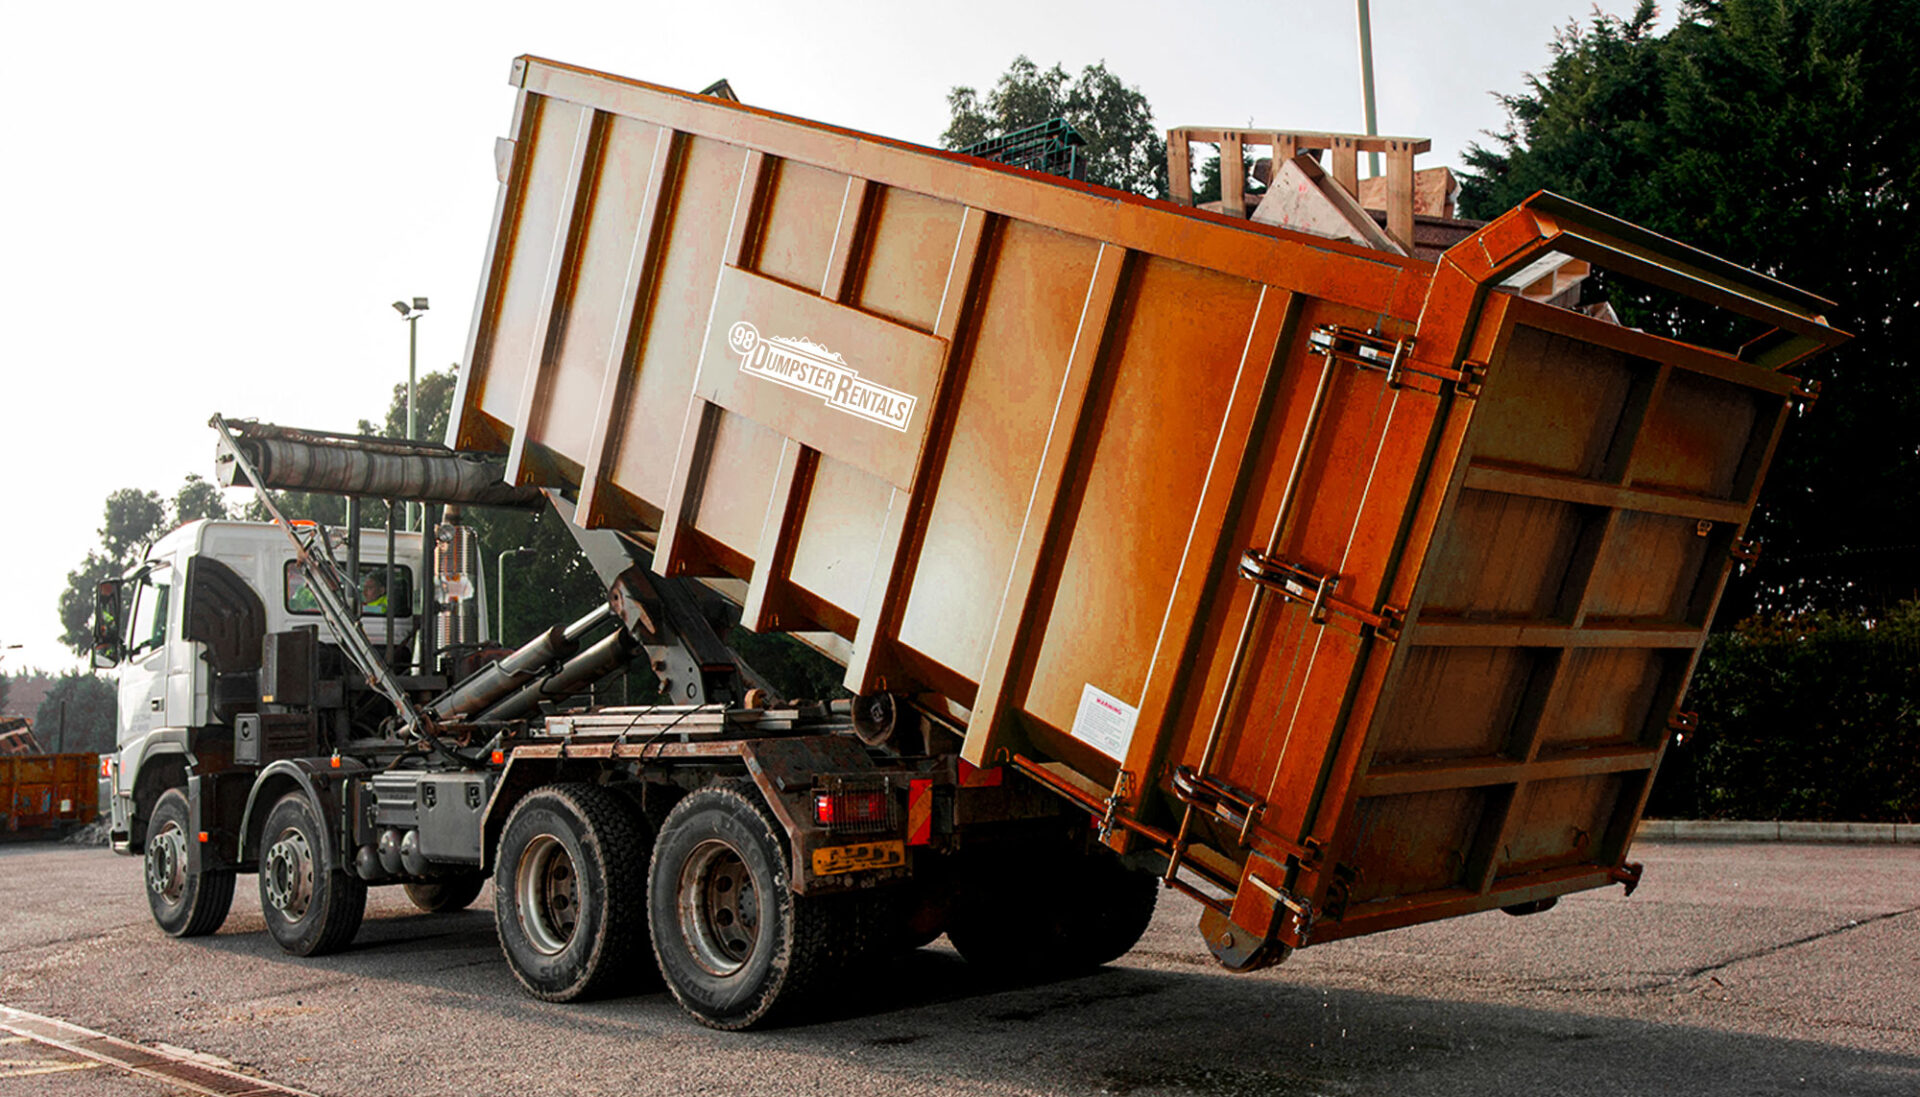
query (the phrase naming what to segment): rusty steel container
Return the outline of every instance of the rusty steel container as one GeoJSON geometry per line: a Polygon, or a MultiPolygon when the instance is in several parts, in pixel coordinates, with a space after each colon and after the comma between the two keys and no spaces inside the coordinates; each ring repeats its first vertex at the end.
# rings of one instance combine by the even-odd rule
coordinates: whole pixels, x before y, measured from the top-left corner
{"type": "Polygon", "coordinates": [[[80,826],[93,821],[99,810],[99,757],[94,753],[0,755],[0,832],[13,833],[41,832],[80,826]]]}
{"type": "Polygon", "coordinates": [[[1496,907],[1538,910],[1560,894],[1636,878],[1626,852],[1722,588],[1781,432],[1812,393],[1783,369],[1840,340],[1821,299],[1551,195],[1537,195],[1428,264],[544,61],[521,58],[513,130],[497,151],[501,188],[449,439],[458,449],[507,453],[509,480],[574,497],[576,520],[651,547],[657,572],[703,578],[741,603],[748,627],[788,631],[844,662],[850,691],[904,694],[963,723],[968,763],[1011,766],[1088,807],[1115,848],[1163,853],[1169,882],[1201,898],[1208,943],[1229,967],[1256,967],[1299,945],[1496,907]],[[1680,343],[1514,294],[1569,257],[1655,284],[1734,314],[1755,336],[1732,349],[1680,343]]]}

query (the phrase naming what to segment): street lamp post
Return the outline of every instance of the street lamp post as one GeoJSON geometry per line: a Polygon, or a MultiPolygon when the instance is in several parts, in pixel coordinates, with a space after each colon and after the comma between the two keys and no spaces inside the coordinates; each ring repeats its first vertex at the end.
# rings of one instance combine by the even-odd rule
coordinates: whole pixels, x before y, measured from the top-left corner
{"type": "MultiPolygon", "coordinates": [[[[1375,105],[1373,63],[1369,5],[1368,0],[1357,0],[1357,10],[1364,122],[1368,137],[1377,136],[1377,122],[1375,105]]],[[[1377,178],[1381,173],[1380,157],[1378,152],[1369,152],[1369,175],[1377,178]]]]}
{"type": "Polygon", "coordinates": [[[525,546],[518,548],[505,550],[498,554],[497,571],[498,581],[497,642],[504,646],[507,642],[506,637],[505,563],[508,557],[518,558],[524,560],[537,556],[537,550],[525,546]]]}
{"type": "MultiPolygon", "coordinates": [[[[409,334],[409,367],[405,406],[406,422],[406,438],[411,441],[416,439],[416,416],[415,401],[417,366],[417,321],[429,307],[427,297],[413,297],[410,304],[405,301],[394,301],[392,306],[408,324],[409,334]]],[[[406,528],[410,531],[415,529],[417,524],[415,504],[409,503],[406,512],[407,517],[406,528]]]]}

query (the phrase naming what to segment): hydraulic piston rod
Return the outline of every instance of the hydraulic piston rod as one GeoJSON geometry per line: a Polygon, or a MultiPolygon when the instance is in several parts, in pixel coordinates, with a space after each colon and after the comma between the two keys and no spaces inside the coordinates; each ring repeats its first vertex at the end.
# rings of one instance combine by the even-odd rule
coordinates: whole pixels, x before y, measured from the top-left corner
{"type": "MultiPolygon", "coordinates": [[[[261,486],[275,490],[310,492],[447,504],[536,509],[545,506],[545,496],[537,489],[503,483],[503,468],[499,463],[455,452],[435,444],[334,434],[251,422],[229,422],[234,446],[244,453],[263,481],[261,486]]],[[[217,479],[227,487],[243,482],[238,462],[224,447],[216,458],[217,479]]]]}

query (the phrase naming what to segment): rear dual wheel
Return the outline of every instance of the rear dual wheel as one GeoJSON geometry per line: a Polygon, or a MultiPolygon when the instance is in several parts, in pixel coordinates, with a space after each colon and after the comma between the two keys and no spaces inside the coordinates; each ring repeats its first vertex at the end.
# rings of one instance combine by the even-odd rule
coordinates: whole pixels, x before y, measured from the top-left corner
{"type": "Polygon", "coordinates": [[[504,828],[494,880],[496,925],[502,949],[517,979],[536,998],[567,1003],[651,982],[646,953],[645,872],[651,845],[646,825],[625,799],[602,787],[584,784],[559,784],[535,790],[517,804],[504,828]]]}
{"type": "Polygon", "coordinates": [[[947,928],[950,941],[967,962],[999,971],[1061,973],[1085,970],[1108,963],[1127,953],[1147,931],[1161,884],[1153,874],[1127,869],[1116,856],[1103,848],[1068,852],[1044,848],[1038,851],[1012,850],[971,865],[947,928]]]}
{"type": "Polygon", "coordinates": [[[473,874],[406,883],[404,889],[410,901],[420,910],[427,913],[453,912],[465,909],[472,904],[486,884],[488,877],[483,872],[473,874]]]}
{"type": "Polygon", "coordinates": [[[715,785],[682,798],[663,823],[649,870],[647,892],[653,950],[662,975],[678,1002],[702,1024],[725,1031],[751,1028],[785,1014],[819,985],[821,974],[854,962],[871,942],[862,938],[877,932],[875,919],[859,917],[872,895],[804,896],[792,891],[787,848],[780,828],[751,790],[731,785],[715,785]]]}

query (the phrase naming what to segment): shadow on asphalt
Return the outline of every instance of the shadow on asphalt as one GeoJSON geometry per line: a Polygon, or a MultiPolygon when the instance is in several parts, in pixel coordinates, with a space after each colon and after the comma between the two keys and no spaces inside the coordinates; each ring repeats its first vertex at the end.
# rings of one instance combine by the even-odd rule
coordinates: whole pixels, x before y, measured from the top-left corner
{"type": "MultiPolygon", "coordinates": [[[[1414,1094],[1537,1097],[1542,1094],[1817,1094],[1911,1097],[1920,1091],[1920,1058],[1792,1039],[1727,1033],[1680,1024],[1313,986],[1284,968],[1252,977],[1204,969],[1166,971],[1116,965],[1074,978],[1014,979],[987,976],[942,946],[918,950],[839,983],[836,993],[780,1028],[746,1035],[699,1030],[657,986],[623,997],[564,1007],[524,996],[501,957],[485,904],[457,914],[374,914],[350,950],[306,960],[281,953],[238,899],[226,930],[195,944],[259,960],[301,966],[322,981],[395,981],[484,999],[469,1005],[513,1026],[674,1036],[692,1043],[750,1041],[764,1049],[837,1061],[855,1058],[876,1070],[997,1088],[1195,1097],[1284,1094],[1414,1094]]],[[[1643,998],[1647,1013],[1668,1008],[1656,994],[1643,998]]]]}

